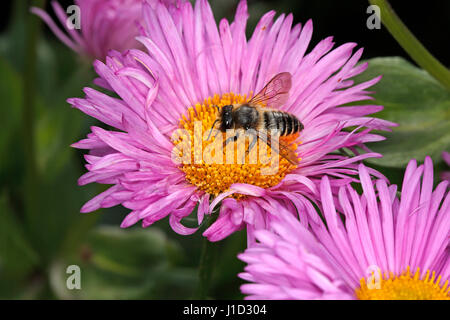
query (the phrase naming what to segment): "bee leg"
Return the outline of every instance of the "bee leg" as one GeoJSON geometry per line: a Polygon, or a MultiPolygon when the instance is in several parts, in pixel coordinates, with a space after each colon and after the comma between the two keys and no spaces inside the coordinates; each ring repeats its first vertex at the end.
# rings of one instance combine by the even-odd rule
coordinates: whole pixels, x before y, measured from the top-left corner
{"type": "Polygon", "coordinates": [[[236,135],[228,138],[225,140],[224,145],[225,146],[229,143],[233,141],[233,142],[237,141],[237,140],[239,137],[239,132],[236,132],[236,135]]]}
{"type": "MultiPolygon", "coordinates": [[[[240,133],[238,130],[235,135],[227,138],[223,143],[223,150],[225,150],[225,149],[228,144],[228,143],[232,142],[236,142],[238,139],[240,135],[240,133]]],[[[234,151],[233,152],[234,154],[234,151]]]]}
{"type": "Polygon", "coordinates": [[[246,151],[243,158],[243,162],[245,162],[245,157],[249,155],[250,152],[253,148],[256,145],[258,136],[256,131],[252,129],[250,129],[246,131],[246,132],[253,137],[252,141],[250,141],[249,146],[246,151]]]}
{"type": "MultiPolygon", "coordinates": [[[[209,134],[206,141],[208,141],[210,139],[212,131],[213,131],[215,124],[220,120],[216,119],[211,127],[209,134]]],[[[216,135],[217,137],[217,134],[216,135]]]]}

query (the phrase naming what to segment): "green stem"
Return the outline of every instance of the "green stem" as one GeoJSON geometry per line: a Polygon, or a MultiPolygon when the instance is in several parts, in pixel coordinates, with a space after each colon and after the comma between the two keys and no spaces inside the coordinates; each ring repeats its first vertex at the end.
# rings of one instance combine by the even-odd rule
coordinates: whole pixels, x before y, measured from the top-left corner
{"type": "Polygon", "coordinates": [[[33,230],[33,224],[37,222],[38,198],[37,191],[39,187],[34,131],[35,133],[35,108],[36,86],[37,47],[38,41],[40,34],[40,28],[41,20],[28,12],[28,5],[42,7],[45,5],[45,0],[34,0],[32,1],[23,1],[26,3],[25,10],[26,20],[25,49],[24,84],[24,94],[22,114],[23,122],[23,140],[25,159],[25,166],[26,177],[25,184],[26,215],[29,226],[33,230]]]}
{"type": "Polygon", "coordinates": [[[431,75],[445,87],[450,90],[450,71],[428,52],[427,50],[411,32],[395,13],[387,0],[369,0],[370,3],[379,7],[381,17],[379,17],[390,33],[417,64],[431,75]]]}
{"type": "MultiPolygon", "coordinates": [[[[195,295],[196,299],[202,300],[207,299],[211,280],[214,268],[215,261],[217,256],[217,251],[218,245],[210,241],[205,237],[203,240],[202,252],[201,254],[199,266],[199,283],[195,295]]],[[[205,224],[207,229],[215,221],[217,217],[217,213],[213,212],[208,218],[205,224]]]]}

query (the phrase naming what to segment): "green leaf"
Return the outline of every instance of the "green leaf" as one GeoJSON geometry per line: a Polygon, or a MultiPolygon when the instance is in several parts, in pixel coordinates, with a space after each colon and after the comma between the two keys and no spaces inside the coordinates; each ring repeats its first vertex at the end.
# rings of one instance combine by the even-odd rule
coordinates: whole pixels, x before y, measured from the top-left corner
{"type": "Polygon", "coordinates": [[[154,227],[147,229],[121,229],[117,227],[103,226],[92,231],[78,253],[67,259],[55,262],[50,271],[50,279],[51,287],[59,298],[70,299],[74,298],[83,299],[140,299],[163,298],[185,298],[190,296],[197,279],[195,269],[176,267],[176,262],[182,255],[181,249],[175,242],[168,239],[161,231],[154,227]],[[66,285],[67,278],[71,275],[66,273],[68,265],[79,265],[81,272],[80,281],[81,289],[69,290],[66,285]]]}
{"type": "Polygon", "coordinates": [[[437,161],[441,156],[442,150],[450,150],[450,92],[427,73],[399,57],[387,57],[385,58],[376,58],[369,60],[369,68],[355,79],[357,83],[363,82],[381,74],[384,78],[370,89],[376,92],[373,96],[377,100],[369,102],[382,105],[386,108],[375,116],[395,122],[399,124],[391,133],[381,133],[387,140],[369,144],[370,149],[383,154],[383,158],[367,160],[369,162],[388,167],[404,167],[412,157],[421,162],[427,154],[437,161]]]}
{"type": "Polygon", "coordinates": [[[31,268],[37,264],[39,257],[30,245],[28,240],[26,237],[21,225],[14,215],[9,205],[6,194],[2,194],[0,197],[0,273],[15,277],[25,274],[31,270],[31,268]]]}
{"type": "Polygon", "coordinates": [[[26,44],[25,40],[26,24],[25,20],[26,14],[29,14],[27,1],[19,0],[14,2],[10,13],[11,20],[5,32],[0,35],[0,54],[8,59],[8,60],[14,67],[16,71],[23,72],[24,68],[25,55],[26,51],[25,48],[26,44]]]}
{"type": "Polygon", "coordinates": [[[76,249],[81,245],[73,242],[77,239],[82,239],[86,237],[86,234],[100,216],[97,214],[84,214],[80,213],[80,209],[85,202],[97,192],[96,185],[89,185],[81,188],[77,184],[77,180],[80,174],[80,169],[74,161],[68,161],[64,167],[55,174],[50,167],[42,177],[39,189],[36,191],[39,198],[36,210],[38,216],[39,222],[29,226],[30,231],[34,240],[34,246],[44,258],[45,262],[50,262],[57,255],[61,254],[65,255],[71,253],[63,251],[76,249]]]}
{"type": "Polygon", "coordinates": [[[18,164],[22,163],[20,153],[18,146],[18,142],[21,136],[20,134],[21,108],[23,101],[23,88],[21,80],[19,76],[7,62],[0,56],[0,96],[2,100],[2,106],[0,109],[0,126],[2,130],[0,137],[0,186],[17,181],[17,179],[20,175],[20,171],[18,168],[18,164]]]}

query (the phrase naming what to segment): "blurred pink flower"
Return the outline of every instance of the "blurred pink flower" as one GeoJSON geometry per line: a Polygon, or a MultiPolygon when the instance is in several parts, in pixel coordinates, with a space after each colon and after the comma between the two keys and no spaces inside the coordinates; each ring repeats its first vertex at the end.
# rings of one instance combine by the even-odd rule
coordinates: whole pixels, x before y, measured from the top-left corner
{"type": "MultiPolygon", "coordinates": [[[[448,152],[443,152],[442,155],[442,157],[444,161],[447,165],[448,166],[450,166],[450,153],[448,152]]],[[[446,180],[450,182],[450,171],[443,171],[440,176],[442,180],[446,180]]]]}
{"type": "Polygon", "coordinates": [[[121,52],[127,49],[140,47],[134,37],[139,35],[138,27],[138,23],[141,19],[141,6],[142,0],[75,0],[75,4],[80,7],[80,30],[74,29],[70,29],[67,23],[68,17],[65,11],[57,1],[51,2],[54,11],[67,34],[62,31],[46,12],[38,8],[32,8],[31,11],[42,19],[59,39],[70,48],[80,54],[87,56],[92,59],[97,59],[104,60],[109,50],[113,49],[121,52]]]}
{"type": "Polygon", "coordinates": [[[363,193],[361,197],[351,186],[340,187],[337,198],[333,196],[328,178],[324,177],[320,185],[324,220],[312,224],[308,231],[297,219],[287,213],[271,223],[272,230],[261,230],[256,232],[257,242],[238,257],[248,264],[240,277],[252,283],[242,285],[241,289],[248,299],[442,299],[448,299],[450,268],[449,258],[450,196],[447,191],[448,181],[441,182],[433,192],[433,168],[431,158],[427,157],[424,164],[417,167],[416,160],[410,161],[405,174],[400,200],[396,196],[397,186],[387,184],[383,179],[372,183],[366,166],[360,165],[359,170],[363,193]],[[375,287],[377,276],[380,281],[379,290],[375,287]]]}
{"type": "MultiPolygon", "coordinates": [[[[368,151],[364,144],[385,139],[370,130],[389,130],[393,123],[367,116],[383,109],[377,105],[341,106],[350,102],[371,99],[367,88],[378,82],[380,77],[354,86],[350,78],[365,71],[367,63],[357,65],[363,49],[353,52],[356,43],[348,43],[331,50],[334,44],[331,37],[320,42],[310,52],[306,53],[312,34],[312,23],[292,25],[294,16],[281,14],[274,22],[275,12],[270,11],[261,18],[250,39],[246,40],[247,5],[244,0],[239,3],[234,20],[231,24],[224,18],[217,27],[211,8],[206,0],[198,0],[194,8],[189,2],[167,7],[159,3],[143,5],[143,35],[137,39],[146,47],[148,53],[133,49],[123,53],[112,50],[104,63],[97,61],[93,64],[99,76],[95,83],[117,94],[117,99],[90,88],[84,89],[85,99],[72,98],[68,102],[75,107],[119,131],[93,127],[87,138],[76,143],[73,147],[91,150],[86,156],[88,172],[80,178],[79,185],[95,182],[114,185],[90,201],[82,209],[82,213],[120,204],[132,210],[122,223],[122,227],[128,227],[141,220],[144,228],[168,216],[172,229],[181,234],[191,234],[197,230],[197,226],[189,228],[180,223],[198,204],[197,217],[198,225],[221,202],[219,218],[203,233],[210,241],[218,241],[247,226],[251,242],[253,229],[264,228],[269,221],[271,213],[275,214],[284,207],[300,211],[302,223],[319,219],[310,200],[318,200],[318,188],[321,176],[328,175],[333,189],[357,180],[357,161],[382,155],[371,152],[359,154],[357,148],[368,151]],[[297,116],[304,125],[296,151],[300,158],[298,167],[289,167],[289,163],[281,158],[279,173],[269,176],[262,176],[259,165],[243,164],[175,164],[170,157],[175,143],[169,139],[180,127],[192,131],[193,121],[200,121],[208,130],[217,115],[213,106],[242,101],[252,92],[258,92],[275,74],[288,70],[292,75],[292,87],[288,101],[280,108],[297,116]],[[345,156],[335,152],[343,147],[352,150],[356,156],[345,156]]],[[[381,176],[374,169],[371,174],[381,176]]]]}

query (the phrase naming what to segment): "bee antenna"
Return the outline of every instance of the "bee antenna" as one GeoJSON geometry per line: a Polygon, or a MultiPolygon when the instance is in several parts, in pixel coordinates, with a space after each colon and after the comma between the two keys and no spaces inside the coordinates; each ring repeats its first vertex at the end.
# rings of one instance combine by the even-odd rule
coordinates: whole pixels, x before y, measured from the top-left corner
{"type": "Polygon", "coordinates": [[[210,139],[212,132],[213,129],[215,125],[219,120],[220,119],[216,119],[212,125],[207,139],[206,141],[208,141],[210,139]]]}

